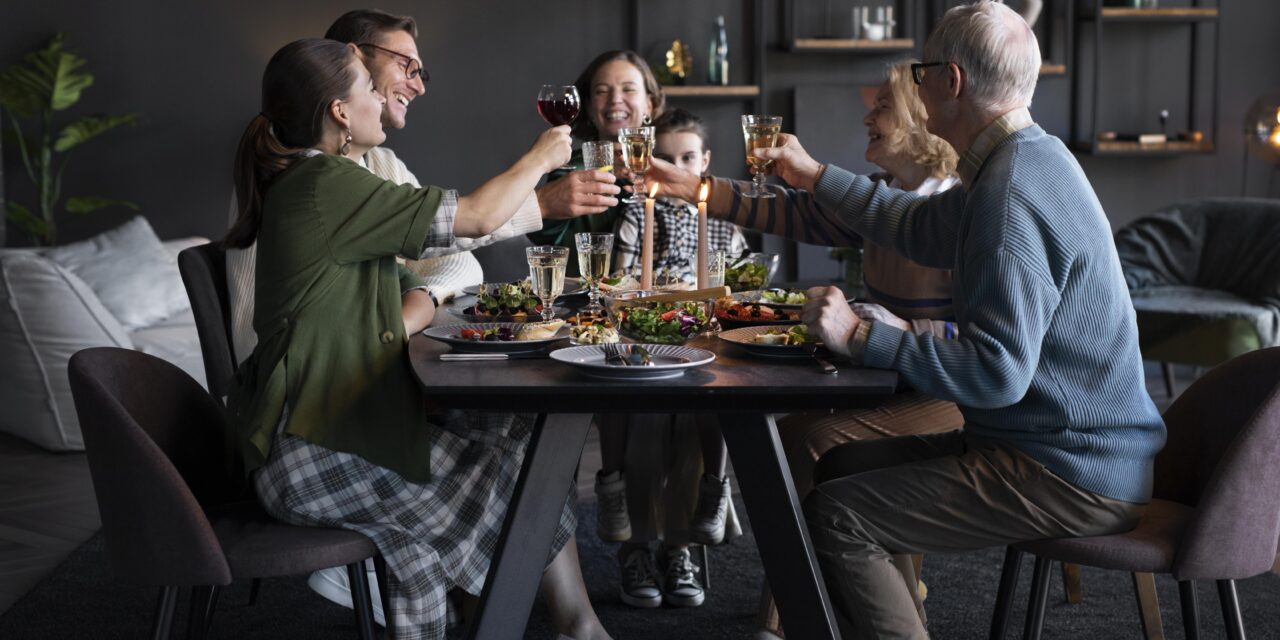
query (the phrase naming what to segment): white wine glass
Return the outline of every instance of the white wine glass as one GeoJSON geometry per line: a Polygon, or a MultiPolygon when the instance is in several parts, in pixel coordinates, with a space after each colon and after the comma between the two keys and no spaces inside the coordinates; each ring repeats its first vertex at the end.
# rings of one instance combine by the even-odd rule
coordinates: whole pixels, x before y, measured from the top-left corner
{"type": "Polygon", "coordinates": [[[599,283],[609,272],[614,235],[610,233],[577,233],[575,237],[580,273],[589,286],[589,303],[579,311],[582,318],[592,318],[603,317],[605,310],[599,302],[599,283]]]}
{"type": "Polygon", "coordinates": [[[742,123],[747,161],[753,178],[752,191],[742,195],[748,198],[772,198],[776,196],[765,189],[766,172],[773,160],[755,157],[753,151],[760,148],[775,148],[777,144],[783,118],[779,116],[755,115],[742,115],[742,123]]]}
{"type": "Polygon", "coordinates": [[[650,126],[623,128],[618,133],[618,141],[621,146],[623,161],[627,169],[636,176],[633,195],[621,201],[627,203],[638,203],[644,201],[647,190],[644,184],[644,176],[648,169],[651,155],[654,144],[654,127],[650,126]]]}
{"type": "Polygon", "coordinates": [[[551,320],[554,316],[553,302],[562,292],[569,252],[569,248],[551,245],[526,247],[526,255],[530,270],[530,279],[534,295],[538,297],[542,304],[541,316],[544,321],[551,320]]]}

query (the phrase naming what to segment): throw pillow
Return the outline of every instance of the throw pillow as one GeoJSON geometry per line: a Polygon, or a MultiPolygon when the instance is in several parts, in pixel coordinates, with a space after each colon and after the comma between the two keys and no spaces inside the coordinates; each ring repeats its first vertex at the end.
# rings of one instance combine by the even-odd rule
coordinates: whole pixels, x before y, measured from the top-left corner
{"type": "Polygon", "coordinates": [[[77,275],[93,290],[106,308],[130,331],[149,326],[190,307],[174,255],[166,250],[144,217],[138,216],[121,226],[84,241],[50,249],[44,255],[77,275]]]}
{"type": "Polygon", "coordinates": [[[0,253],[0,359],[5,369],[4,384],[0,384],[0,431],[17,436],[50,450],[83,450],[83,441],[67,375],[67,365],[71,355],[82,349],[102,346],[133,347],[130,339],[115,317],[105,309],[86,283],[66,269],[33,252],[0,253]]]}

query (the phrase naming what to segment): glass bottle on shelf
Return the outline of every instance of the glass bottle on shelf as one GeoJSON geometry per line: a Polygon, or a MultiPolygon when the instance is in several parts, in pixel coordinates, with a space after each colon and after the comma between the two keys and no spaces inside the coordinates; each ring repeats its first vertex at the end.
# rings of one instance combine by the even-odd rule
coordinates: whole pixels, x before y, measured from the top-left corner
{"type": "Polygon", "coordinates": [[[707,80],[709,85],[729,85],[729,77],[728,47],[724,16],[717,16],[713,29],[713,37],[710,44],[708,59],[709,63],[707,80]]]}

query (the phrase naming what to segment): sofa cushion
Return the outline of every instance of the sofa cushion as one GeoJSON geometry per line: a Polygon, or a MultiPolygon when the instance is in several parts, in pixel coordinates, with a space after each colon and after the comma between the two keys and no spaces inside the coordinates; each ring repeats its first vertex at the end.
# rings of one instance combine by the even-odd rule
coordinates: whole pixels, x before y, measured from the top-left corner
{"type": "Polygon", "coordinates": [[[84,241],[49,249],[45,255],[74,273],[86,282],[105,306],[127,330],[133,330],[149,326],[190,307],[174,255],[166,249],[144,218],[137,216],[121,226],[84,241]]]}
{"type": "Polygon", "coordinates": [[[188,309],[155,324],[132,332],[130,336],[135,349],[163,359],[177,366],[202,385],[207,387],[201,348],[192,310],[188,309]]]}
{"type": "Polygon", "coordinates": [[[68,270],[35,252],[4,252],[0,257],[0,362],[4,363],[5,381],[0,387],[0,430],[25,439],[50,450],[83,450],[83,444],[66,370],[70,356],[81,349],[99,346],[133,347],[131,340],[114,316],[106,310],[87,284],[68,270]]]}

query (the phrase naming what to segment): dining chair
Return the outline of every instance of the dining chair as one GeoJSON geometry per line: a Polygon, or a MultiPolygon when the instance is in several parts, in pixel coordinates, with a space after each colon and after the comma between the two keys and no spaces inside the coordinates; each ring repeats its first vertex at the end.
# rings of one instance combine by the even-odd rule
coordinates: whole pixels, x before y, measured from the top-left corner
{"type": "Polygon", "coordinates": [[[180,251],[178,258],[179,270],[191,304],[201,347],[208,389],[213,396],[220,399],[227,396],[236,365],[232,351],[230,312],[231,307],[226,278],[226,251],[217,243],[208,243],[180,251]]]}
{"type": "Polygon", "coordinates": [[[1239,607],[1235,581],[1269,571],[1275,561],[1280,530],[1280,415],[1280,346],[1237,356],[1193,382],[1163,415],[1169,437],[1155,460],[1153,498],[1133,531],[1111,535],[1026,542],[1008,546],[990,633],[992,639],[1004,638],[1022,556],[1028,552],[1036,558],[1023,638],[1038,639],[1043,625],[1051,561],[1131,572],[1138,595],[1144,594],[1141,574],[1171,574],[1178,582],[1186,638],[1199,638],[1199,615],[1194,581],[1216,581],[1228,639],[1244,639],[1245,629],[1239,607]]]}
{"type": "Polygon", "coordinates": [[[184,371],[158,358],[128,349],[104,347],[81,350],[69,360],[70,385],[81,425],[110,561],[115,574],[129,583],[162,587],[150,637],[169,638],[179,589],[192,587],[188,637],[203,638],[210,625],[220,588],[240,579],[304,574],[323,568],[346,565],[351,585],[359,638],[373,640],[373,615],[364,562],[379,553],[373,542],[362,534],[342,529],[287,525],[272,518],[254,501],[244,500],[243,487],[232,481],[227,460],[223,406],[184,371]]]}

